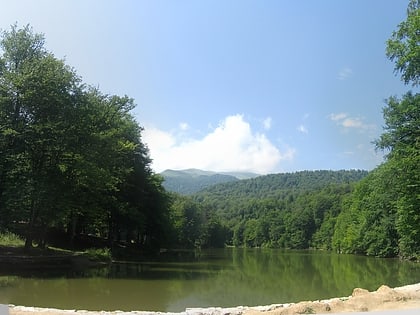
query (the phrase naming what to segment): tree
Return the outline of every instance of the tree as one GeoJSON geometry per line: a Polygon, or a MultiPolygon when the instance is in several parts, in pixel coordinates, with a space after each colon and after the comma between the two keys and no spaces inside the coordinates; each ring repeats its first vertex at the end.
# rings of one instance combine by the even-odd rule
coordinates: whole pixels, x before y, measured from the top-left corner
{"type": "MultiPolygon", "coordinates": [[[[21,210],[26,213],[28,224],[26,239],[26,248],[30,247],[37,222],[41,228],[44,222],[40,217],[52,218],[55,214],[54,209],[57,204],[58,190],[62,187],[58,164],[63,151],[63,143],[66,138],[65,132],[71,123],[67,118],[73,106],[73,97],[79,94],[79,80],[72,70],[61,61],[55,58],[43,48],[43,36],[34,34],[28,26],[18,30],[15,24],[10,32],[4,32],[1,44],[3,51],[2,61],[1,102],[2,135],[6,159],[3,162],[5,185],[13,185],[14,178],[9,178],[10,174],[19,173],[22,179],[22,200],[26,200],[21,210]],[[16,158],[20,163],[14,163],[12,158],[16,158]]],[[[5,186],[3,193],[8,190],[5,186]]]]}
{"type": "MultiPolygon", "coordinates": [[[[418,257],[420,253],[420,132],[420,95],[407,92],[401,100],[395,97],[390,97],[387,101],[387,105],[383,111],[385,122],[384,132],[376,142],[376,149],[388,150],[387,161],[388,167],[394,169],[390,176],[395,177],[394,185],[388,188],[395,196],[392,205],[393,212],[397,212],[396,219],[391,223],[396,225],[398,233],[399,254],[406,258],[418,257]]],[[[401,23],[388,41],[386,53],[390,60],[395,62],[395,71],[401,73],[402,80],[406,84],[411,83],[416,88],[420,82],[420,0],[411,0],[408,7],[406,20],[401,23]]]]}
{"type": "Polygon", "coordinates": [[[171,209],[174,226],[178,245],[182,247],[192,248],[196,246],[200,245],[200,240],[203,230],[202,221],[203,223],[202,210],[200,205],[188,197],[173,195],[173,201],[171,209]]]}
{"type": "Polygon", "coordinates": [[[47,228],[54,227],[67,232],[72,242],[77,233],[85,232],[108,238],[110,246],[124,235],[125,240],[135,234],[138,243],[156,248],[163,242],[168,221],[167,217],[169,202],[160,177],[152,172],[147,148],[141,141],[141,128],[130,114],[135,102],[127,96],[104,95],[97,89],[85,86],[72,68],[44,48],[44,36],[34,33],[29,26],[19,30],[15,24],[10,31],[3,32],[0,44],[1,49],[0,64],[0,228],[10,227],[18,222],[25,224],[26,248],[31,248],[33,239],[37,238],[40,244],[45,246],[47,228]]]}
{"type": "Polygon", "coordinates": [[[342,211],[339,215],[334,229],[333,244],[333,248],[338,252],[363,254],[368,255],[384,257],[392,257],[398,254],[398,237],[395,224],[396,216],[396,211],[394,202],[397,195],[395,191],[390,189],[390,187],[395,187],[396,179],[394,175],[395,171],[390,163],[385,163],[371,172],[368,176],[357,183],[354,191],[345,203],[342,211]]]}
{"type": "Polygon", "coordinates": [[[401,77],[405,84],[412,83],[413,86],[418,86],[420,82],[420,30],[420,0],[410,0],[407,11],[407,16],[406,20],[399,24],[398,29],[392,33],[391,37],[387,42],[386,54],[391,61],[395,61],[395,73],[401,73],[401,77]]]}
{"type": "Polygon", "coordinates": [[[383,110],[383,114],[385,121],[384,133],[380,137],[380,139],[375,142],[377,149],[387,150],[391,153],[389,157],[407,154],[411,148],[420,149],[420,95],[418,94],[413,95],[412,91],[404,95],[402,101],[395,97],[390,97],[387,101],[387,105],[383,110]]]}

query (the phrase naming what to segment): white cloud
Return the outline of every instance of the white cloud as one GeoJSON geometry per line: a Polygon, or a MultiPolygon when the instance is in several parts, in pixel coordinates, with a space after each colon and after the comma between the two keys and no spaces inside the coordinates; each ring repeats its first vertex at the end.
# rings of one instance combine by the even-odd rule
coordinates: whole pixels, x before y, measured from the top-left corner
{"type": "Polygon", "coordinates": [[[364,126],[364,125],[360,118],[346,118],[342,120],[341,123],[342,126],[348,128],[363,128],[364,126]]]}
{"type": "Polygon", "coordinates": [[[307,129],[305,122],[306,122],[310,116],[310,114],[309,113],[305,113],[302,118],[302,122],[301,123],[297,128],[297,129],[300,133],[307,134],[309,133],[308,127],[307,129]]]}
{"type": "Polygon", "coordinates": [[[279,163],[284,160],[292,160],[294,157],[295,150],[291,148],[286,148],[283,153],[274,145],[270,141],[264,134],[253,132],[249,123],[245,121],[242,115],[227,116],[218,126],[201,139],[196,139],[178,140],[176,134],[160,130],[156,128],[145,128],[143,135],[144,141],[149,148],[151,157],[153,160],[152,166],[156,172],[160,172],[166,169],[176,169],[195,168],[218,171],[229,171],[233,170],[242,171],[251,171],[263,174],[271,172],[279,168],[279,163]]]}
{"type": "Polygon", "coordinates": [[[348,67],[346,67],[342,68],[339,72],[338,77],[339,80],[345,80],[350,77],[353,73],[352,69],[348,67]]]}
{"type": "Polygon", "coordinates": [[[266,117],[268,118],[264,119],[263,124],[265,130],[267,130],[271,129],[272,122],[272,118],[270,117],[266,117]]]}
{"type": "Polygon", "coordinates": [[[347,114],[346,113],[342,113],[336,114],[333,113],[329,115],[329,118],[334,121],[338,121],[346,118],[347,116],[347,114]]]}
{"type": "Polygon", "coordinates": [[[183,122],[179,124],[179,128],[183,131],[185,131],[189,129],[189,127],[188,123],[183,122]]]}
{"type": "Polygon", "coordinates": [[[358,117],[351,117],[346,113],[341,113],[335,114],[333,113],[328,116],[330,120],[335,121],[338,125],[347,129],[352,128],[360,130],[373,130],[377,127],[376,126],[372,124],[366,124],[362,118],[358,117]]]}
{"type": "Polygon", "coordinates": [[[298,126],[297,130],[302,133],[306,134],[308,133],[308,129],[302,124],[298,126]]]}

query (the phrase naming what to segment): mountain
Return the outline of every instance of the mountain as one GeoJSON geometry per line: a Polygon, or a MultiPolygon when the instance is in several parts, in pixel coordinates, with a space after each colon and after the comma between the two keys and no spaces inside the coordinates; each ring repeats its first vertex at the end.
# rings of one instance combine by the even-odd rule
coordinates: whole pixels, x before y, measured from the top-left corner
{"type": "Polygon", "coordinates": [[[215,172],[196,169],[186,169],[184,170],[166,170],[160,174],[164,179],[163,185],[166,190],[185,195],[189,195],[216,184],[239,181],[238,180],[253,178],[260,175],[247,172],[215,172]]]}
{"type": "Polygon", "coordinates": [[[189,197],[178,195],[174,197],[173,210],[179,220],[177,225],[192,245],[215,246],[213,242],[237,246],[252,247],[272,247],[296,249],[319,248],[330,250],[334,247],[333,240],[337,219],[345,207],[349,206],[348,201],[357,182],[368,175],[368,171],[358,170],[342,170],[336,171],[326,170],[304,171],[264,175],[240,180],[233,176],[192,169],[180,171],[167,170],[161,175],[166,176],[166,185],[177,183],[177,189],[186,189],[186,185],[182,186],[183,181],[195,190],[208,186],[195,193],[188,189],[189,197]],[[227,180],[227,182],[215,184],[216,180],[227,180]]]}
{"type": "Polygon", "coordinates": [[[285,192],[294,191],[293,192],[314,190],[319,189],[332,184],[343,184],[358,181],[369,173],[363,170],[342,170],[338,171],[324,170],[318,170],[316,171],[302,171],[291,173],[284,173],[264,175],[235,182],[230,182],[220,183],[203,189],[195,194],[198,196],[210,195],[223,200],[227,195],[231,199],[235,199],[272,198],[277,198],[285,192]]]}
{"type": "Polygon", "coordinates": [[[311,247],[331,250],[333,246],[332,240],[336,221],[346,203],[356,182],[368,175],[368,171],[356,170],[344,170],[338,171],[320,170],[318,171],[304,171],[292,173],[272,174],[249,179],[212,185],[192,195],[192,199],[204,209],[209,209],[210,213],[230,230],[225,242],[230,245],[250,247],[259,247],[263,246],[298,249],[302,249],[311,247]]]}

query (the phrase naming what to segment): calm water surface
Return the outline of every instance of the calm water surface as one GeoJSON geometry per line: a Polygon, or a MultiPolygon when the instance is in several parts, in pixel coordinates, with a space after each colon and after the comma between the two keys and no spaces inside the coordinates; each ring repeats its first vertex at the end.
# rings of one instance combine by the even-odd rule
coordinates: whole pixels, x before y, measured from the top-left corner
{"type": "Polygon", "coordinates": [[[311,300],[350,295],[354,287],[361,287],[375,291],[382,283],[393,287],[420,282],[420,265],[395,259],[381,259],[348,255],[339,255],[326,252],[304,251],[292,251],[261,249],[228,249],[190,252],[172,259],[155,262],[116,264],[104,268],[85,271],[57,270],[49,273],[31,272],[17,276],[0,270],[0,303],[69,309],[108,310],[125,310],[182,311],[189,307],[230,306],[246,305],[250,306],[311,300]]]}

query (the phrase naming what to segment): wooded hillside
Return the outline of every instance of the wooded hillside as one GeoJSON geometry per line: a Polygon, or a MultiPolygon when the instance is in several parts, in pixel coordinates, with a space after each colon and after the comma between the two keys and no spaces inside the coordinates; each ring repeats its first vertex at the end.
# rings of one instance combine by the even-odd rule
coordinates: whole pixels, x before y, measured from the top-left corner
{"type": "Polygon", "coordinates": [[[229,229],[231,234],[227,241],[230,245],[243,246],[266,246],[292,248],[302,248],[315,247],[332,249],[332,237],[336,218],[342,209],[344,199],[348,197],[355,183],[365,177],[369,173],[359,170],[351,171],[306,171],[282,174],[273,174],[235,182],[215,185],[193,195],[192,199],[206,209],[211,209],[212,213],[218,217],[221,223],[229,229]]]}

